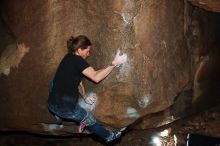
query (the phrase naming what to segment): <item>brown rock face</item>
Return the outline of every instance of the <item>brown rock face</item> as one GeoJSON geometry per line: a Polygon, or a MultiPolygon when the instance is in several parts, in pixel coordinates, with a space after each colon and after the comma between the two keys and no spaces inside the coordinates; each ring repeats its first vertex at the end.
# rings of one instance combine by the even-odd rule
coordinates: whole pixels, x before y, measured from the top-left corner
{"type": "MultiPolygon", "coordinates": [[[[117,23],[113,29],[115,32],[110,32],[107,36],[107,41],[116,43],[109,45],[107,44],[103,44],[104,48],[108,48],[108,52],[106,58],[108,58],[109,54],[114,54],[116,51],[109,48],[119,48],[128,55],[128,63],[119,68],[100,86],[95,91],[99,98],[99,103],[95,111],[96,115],[106,123],[110,123],[115,126],[122,126],[130,124],[142,116],[148,114],[161,111],[173,104],[173,100],[189,81],[189,58],[187,54],[186,46],[184,46],[184,37],[181,32],[183,32],[183,9],[180,8],[184,6],[182,2],[174,2],[163,1],[155,2],[151,1],[147,2],[124,1],[120,3],[112,3],[112,13],[108,14],[109,22],[112,23],[117,23]],[[178,9],[173,10],[168,7],[171,6],[175,5],[178,9]]],[[[95,62],[96,65],[99,62],[95,62]]],[[[113,27],[112,24],[109,25],[113,27]]]]}
{"type": "MultiPolygon", "coordinates": [[[[218,84],[207,87],[214,81],[220,81],[218,76],[219,70],[219,51],[217,43],[219,31],[215,32],[218,25],[218,15],[207,14],[203,11],[190,6],[182,0],[175,1],[167,0],[150,1],[134,0],[105,1],[89,0],[84,1],[76,0],[57,1],[36,0],[3,0],[1,10],[2,24],[0,37],[4,43],[0,43],[2,47],[0,51],[0,107],[0,130],[24,130],[38,133],[55,134],[62,134],[75,133],[77,126],[68,123],[62,128],[49,124],[54,123],[53,117],[47,110],[47,87],[54,74],[61,59],[66,52],[66,41],[71,35],[75,36],[81,34],[87,35],[93,43],[93,50],[88,62],[97,69],[104,67],[111,62],[118,49],[127,54],[128,60],[125,64],[117,68],[103,81],[97,85],[86,80],[88,92],[96,95],[97,100],[94,105],[88,106],[80,99],[80,104],[91,110],[100,121],[107,126],[115,128],[131,125],[141,119],[142,123],[133,127],[143,129],[157,127],[167,124],[204,108],[199,104],[206,103],[209,90],[213,91],[213,96],[217,96],[218,84]],[[205,20],[202,16],[206,16],[209,21],[205,20]],[[214,28],[208,28],[210,23],[214,28]],[[187,108],[193,111],[188,113],[187,108]],[[213,36],[210,41],[208,36],[213,36]]],[[[213,105],[211,101],[207,106],[213,105]]]]}

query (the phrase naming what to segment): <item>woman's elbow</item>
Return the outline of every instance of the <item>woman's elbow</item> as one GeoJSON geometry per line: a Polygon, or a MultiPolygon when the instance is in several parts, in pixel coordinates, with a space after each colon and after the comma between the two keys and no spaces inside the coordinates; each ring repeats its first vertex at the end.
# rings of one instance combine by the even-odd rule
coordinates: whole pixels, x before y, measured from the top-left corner
{"type": "Polygon", "coordinates": [[[96,77],[94,79],[93,77],[93,81],[96,83],[99,83],[101,80],[101,78],[96,77]]]}

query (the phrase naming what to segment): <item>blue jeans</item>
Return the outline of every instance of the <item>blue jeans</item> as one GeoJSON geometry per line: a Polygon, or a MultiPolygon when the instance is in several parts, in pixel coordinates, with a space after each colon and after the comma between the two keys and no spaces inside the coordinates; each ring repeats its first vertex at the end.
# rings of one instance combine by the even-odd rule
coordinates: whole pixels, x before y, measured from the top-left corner
{"type": "MultiPolygon", "coordinates": [[[[77,104],[72,110],[65,110],[65,107],[62,108],[64,109],[61,109],[54,104],[49,101],[51,100],[48,100],[48,107],[51,112],[57,116],[63,119],[71,120],[75,122],[79,123],[83,122],[88,130],[91,132],[96,134],[102,138],[105,139],[110,136],[110,132],[107,130],[102,126],[98,123],[94,117],[91,112],[87,111],[81,107],[77,104]]],[[[62,97],[60,98],[64,98],[66,97],[62,97]]]]}

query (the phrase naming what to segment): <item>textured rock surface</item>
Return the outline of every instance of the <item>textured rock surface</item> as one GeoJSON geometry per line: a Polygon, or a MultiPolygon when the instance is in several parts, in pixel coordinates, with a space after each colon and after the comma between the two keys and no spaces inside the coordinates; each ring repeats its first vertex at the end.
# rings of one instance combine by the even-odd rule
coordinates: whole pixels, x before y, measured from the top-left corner
{"type": "Polygon", "coordinates": [[[187,0],[190,2],[194,5],[209,11],[218,12],[220,12],[220,1],[218,0],[187,0]]]}
{"type": "Polygon", "coordinates": [[[58,1],[60,0],[49,1],[45,0],[35,1],[3,0],[1,12],[4,23],[12,33],[6,32],[4,36],[10,36],[6,44],[2,44],[0,68],[0,99],[1,103],[0,120],[0,130],[24,130],[37,133],[52,134],[62,134],[75,133],[77,126],[66,122],[64,129],[49,124],[55,121],[47,109],[47,90],[48,82],[52,79],[57,66],[66,51],[65,42],[70,35],[84,34],[91,38],[93,45],[92,54],[88,61],[97,69],[106,66],[113,58],[118,48],[128,55],[128,62],[115,70],[101,83],[97,85],[86,81],[88,91],[97,95],[97,101],[93,107],[88,107],[104,125],[114,128],[125,126],[141,121],[135,128],[142,129],[157,127],[167,124],[209,106],[218,101],[214,98],[218,95],[219,84],[212,81],[219,81],[219,51],[217,42],[219,34],[218,25],[219,16],[199,10],[190,6],[182,0],[175,1],[167,0],[149,1],[137,0],[104,1],[88,0],[84,1],[76,0],[58,1]],[[11,49],[7,47],[17,43],[17,49],[11,49]],[[206,106],[209,91],[213,94],[206,106]],[[187,109],[191,109],[190,113],[187,109]]]}
{"type": "Polygon", "coordinates": [[[106,80],[101,87],[96,89],[100,103],[95,111],[99,118],[106,123],[110,123],[116,127],[130,124],[140,117],[144,115],[164,110],[172,104],[174,99],[177,95],[187,84],[189,80],[189,58],[187,54],[186,45],[184,48],[183,23],[183,2],[159,1],[158,2],[152,1],[124,1],[120,3],[113,3],[112,13],[108,17],[110,23],[118,23],[114,25],[110,24],[113,28],[114,32],[108,33],[107,38],[108,42],[116,42],[110,45],[106,44],[103,45],[108,51],[107,55],[114,53],[110,48],[121,48],[123,52],[126,52],[129,58],[128,63],[121,67],[106,80]],[[172,9],[170,8],[175,5],[177,9],[172,9]]]}

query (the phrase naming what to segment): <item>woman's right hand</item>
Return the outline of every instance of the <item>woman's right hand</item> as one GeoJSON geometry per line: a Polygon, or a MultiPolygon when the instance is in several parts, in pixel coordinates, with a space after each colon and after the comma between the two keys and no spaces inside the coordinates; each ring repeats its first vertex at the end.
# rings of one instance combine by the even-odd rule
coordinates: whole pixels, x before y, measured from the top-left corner
{"type": "Polygon", "coordinates": [[[125,54],[120,55],[120,50],[118,50],[114,59],[112,62],[112,65],[119,67],[119,66],[127,61],[127,55],[125,54]]]}

